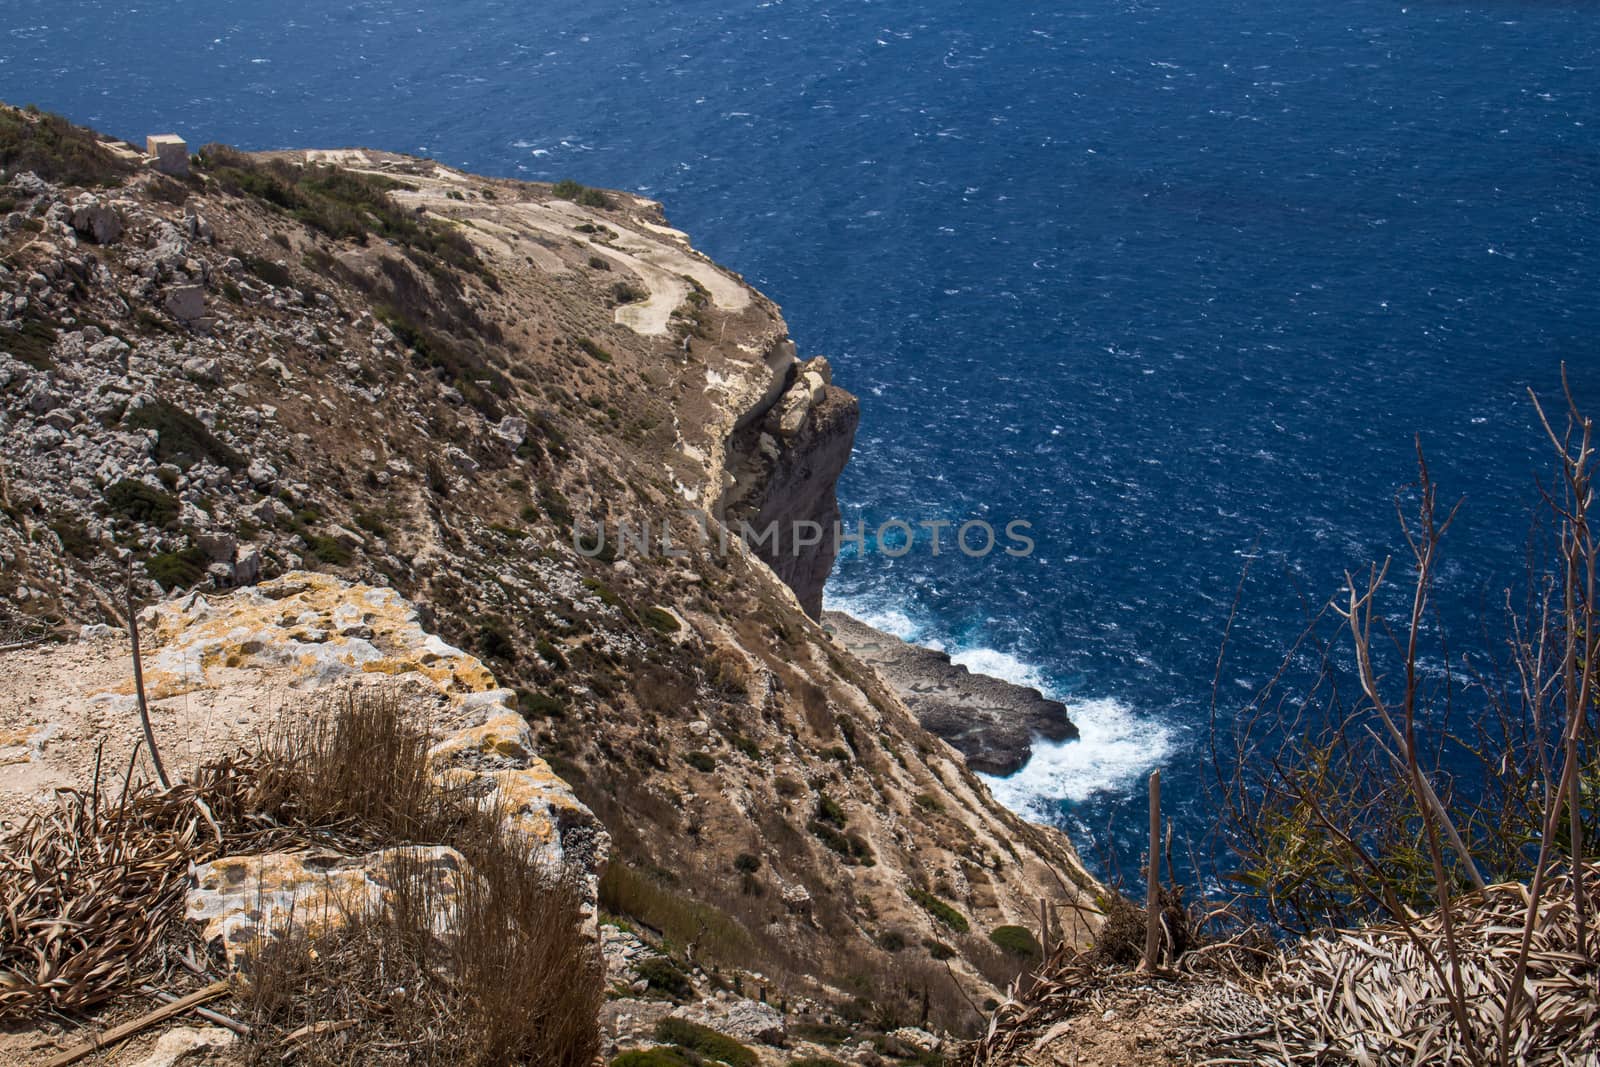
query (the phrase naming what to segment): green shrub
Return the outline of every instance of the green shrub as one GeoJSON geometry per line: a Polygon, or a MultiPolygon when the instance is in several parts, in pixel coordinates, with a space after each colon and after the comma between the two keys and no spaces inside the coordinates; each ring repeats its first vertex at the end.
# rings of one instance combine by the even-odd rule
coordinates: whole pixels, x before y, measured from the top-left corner
{"type": "Polygon", "coordinates": [[[490,658],[513,662],[517,659],[517,647],[504,620],[490,616],[482,621],[475,634],[475,644],[479,651],[490,658]]]}
{"type": "Polygon", "coordinates": [[[567,710],[564,702],[556,697],[544,692],[529,692],[525,690],[518,690],[518,706],[520,713],[527,717],[560,719],[564,718],[567,710]]]}
{"type": "Polygon", "coordinates": [[[847,1067],[840,1061],[825,1057],[807,1057],[790,1061],[787,1067],[847,1067]]]}
{"type": "Polygon", "coordinates": [[[962,914],[950,905],[927,891],[913,888],[909,891],[912,899],[921,906],[936,920],[957,933],[967,933],[970,929],[970,924],[962,914]]]}
{"type": "Polygon", "coordinates": [[[360,510],[355,513],[354,520],[357,527],[378,537],[386,537],[388,533],[387,527],[381,516],[374,512],[367,510],[360,510]]]}
{"type": "Polygon", "coordinates": [[[591,188],[585,188],[576,198],[578,203],[584,206],[603,209],[609,209],[614,206],[611,200],[606,194],[599,190],[591,188]]]}
{"type": "Polygon", "coordinates": [[[155,453],[158,460],[172,463],[185,468],[203,459],[236,471],[244,465],[243,457],[216,437],[197,416],[164,401],[156,400],[147,403],[126,415],[125,423],[131,430],[154,430],[158,436],[155,453]]]}
{"type": "Polygon", "coordinates": [[[656,606],[648,606],[639,613],[642,621],[652,629],[664,634],[670,634],[678,632],[681,628],[678,619],[671,613],[656,606]]]}
{"type": "Polygon", "coordinates": [[[206,554],[196,547],[192,546],[178,551],[159,554],[151,557],[145,563],[146,572],[167,591],[192,586],[205,577],[206,554]]]}
{"type": "Polygon", "coordinates": [[[156,527],[165,527],[177,519],[179,512],[179,503],[175,497],[135,479],[123,479],[105,489],[104,498],[111,514],[115,517],[156,527]]]}
{"type": "Polygon", "coordinates": [[[932,959],[940,962],[954,958],[956,954],[955,949],[946,943],[933,939],[924,939],[923,944],[932,959]]]}
{"type": "Polygon", "coordinates": [[[749,960],[756,950],[749,932],[728,913],[712,905],[691,898],[674,888],[665,873],[642,870],[617,859],[608,865],[600,881],[599,894],[601,907],[610,914],[628,917],[662,931],[672,943],[699,942],[704,956],[729,961],[749,960]]]}
{"type": "Polygon", "coordinates": [[[831,746],[824,749],[819,753],[823,758],[842,763],[848,763],[852,762],[852,755],[848,750],[841,746],[831,746]]]}
{"type": "Polygon", "coordinates": [[[621,1053],[611,1061],[611,1067],[701,1067],[702,1062],[698,1056],[693,1056],[676,1047],[659,1047],[646,1050],[632,1050],[621,1053]]]}
{"type": "Polygon", "coordinates": [[[352,554],[349,549],[332,536],[324,535],[311,535],[307,538],[309,545],[309,552],[319,562],[333,566],[342,566],[351,563],[352,554]]]}
{"type": "Polygon", "coordinates": [[[584,352],[600,362],[609,364],[614,360],[611,353],[588,337],[577,337],[574,342],[584,352]]]}
{"type": "Polygon", "coordinates": [[[94,558],[98,551],[95,541],[91,540],[85,527],[80,523],[66,519],[58,519],[49,523],[49,528],[53,531],[68,554],[79,560],[86,561],[94,558]]]}
{"type": "Polygon", "coordinates": [[[808,825],[808,830],[830,849],[845,858],[848,863],[875,866],[875,857],[866,841],[857,834],[843,832],[828,823],[814,819],[808,825]]]}
{"type": "Polygon", "coordinates": [[[646,981],[651,992],[673,998],[686,998],[694,993],[693,987],[686,974],[671,958],[664,956],[653,956],[634,963],[634,970],[638,977],[646,981]]]}
{"type": "Polygon", "coordinates": [[[848,1026],[826,1023],[798,1023],[791,1028],[791,1033],[797,1038],[832,1047],[845,1043],[855,1035],[855,1031],[848,1026]]]}
{"type": "Polygon", "coordinates": [[[717,764],[714,757],[703,751],[694,751],[686,754],[684,758],[687,763],[695,769],[704,773],[709,773],[715,770],[717,764]]]}
{"type": "Polygon", "coordinates": [[[29,313],[24,317],[18,330],[0,329],[0,351],[8,351],[17,359],[36,370],[47,371],[55,366],[52,351],[58,335],[56,326],[29,313]]]}
{"type": "Polygon", "coordinates": [[[118,184],[133,170],[132,165],[102,147],[94,131],[74,125],[58,115],[34,111],[19,111],[0,105],[0,177],[6,180],[22,171],[32,171],[48,182],[84,186],[110,186],[118,184]]]}
{"type": "Polygon", "coordinates": [[[847,817],[842,807],[826,793],[818,793],[817,808],[817,819],[840,828],[847,826],[847,817]]]}
{"type": "Polygon", "coordinates": [[[945,809],[942,801],[928,793],[919,793],[913,798],[916,805],[923,810],[930,813],[942,813],[945,809]]]}
{"type": "Polygon", "coordinates": [[[553,195],[559,198],[577,201],[585,187],[571,178],[561,180],[554,184],[551,191],[553,195]]]}
{"type": "Polygon", "coordinates": [[[468,239],[455,226],[422,216],[398,204],[388,194],[406,184],[384,176],[359,173],[327,164],[292,165],[282,160],[261,161],[220,144],[202,146],[198,159],[226,192],[253,197],[333,238],[365,243],[371,235],[396,243],[419,260],[425,268],[445,265],[480,275],[493,286],[493,276],[468,239]]]}
{"type": "Polygon", "coordinates": [[[885,951],[893,953],[901,951],[906,947],[908,943],[903,933],[897,930],[890,930],[879,936],[878,943],[885,951]]]}
{"type": "Polygon", "coordinates": [[[658,1040],[682,1046],[711,1059],[718,1060],[732,1067],[756,1067],[759,1061],[753,1050],[734,1039],[709,1028],[683,1019],[668,1017],[659,1021],[654,1034],[658,1040]]]}
{"type": "Polygon", "coordinates": [[[735,857],[733,865],[735,870],[742,873],[754,873],[760,869],[761,865],[760,857],[750,853],[740,853],[735,857]]]}
{"type": "Polygon", "coordinates": [[[617,304],[625,304],[645,301],[649,295],[647,291],[626,282],[615,282],[612,287],[612,296],[617,304]]]}
{"type": "Polygon", "coordinates": [[[1042,949],[1032,932],[1025,927],[1014,925],[999,926],[990,932],[989,939],[1002,950],[1012,956],[1029,959],[1038,959],[1042,957],[1042,949]]]}

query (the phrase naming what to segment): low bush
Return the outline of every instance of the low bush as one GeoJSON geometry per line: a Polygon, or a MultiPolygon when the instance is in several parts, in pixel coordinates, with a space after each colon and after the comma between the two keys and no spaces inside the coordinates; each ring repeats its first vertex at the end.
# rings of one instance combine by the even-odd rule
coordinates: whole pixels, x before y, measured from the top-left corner
{"type": "Polygon", "coordinates": [[[967,918],[949,904],[930,893],[920,889],[910,889],[910,896],[934,918],[950,929],[958,933],[967,933],[971,929],[967,918]]]}
{"type": "Polygon", "coordinates": [[[710,773],[714,771],[717,765],[715,758],[705,751],[691,751],[684,756],[685,762],[698,771],[705,773],[710,773]]]}
{"type": "Polygon", "coordinates": [[[203,459],[236,471],[244,466],[244,457],[215,436],[198,417],[165,401],[156,400],[147,402],[127,415],[124,420],[128,428],[134,430],[154,430],[158,436],[155,453],[158,460],[186,468],[203,459]]]}
{"type": "Polygon", "coordinates": [[[759,1061],[753,1050],[734,1039],[715,1030],[683,1019],[668,1017],[657,1023],[654,1036],[659,1040],[684,1047],[711,1059],[720,1061],[730,1067],[756,1067],[759,1061]]]}
{"type": "Polygon", "coordinates": [[[115,186],[134,170],[131,164],[102,147],[94,131],[74,125],[61,116],[32,109],[20,110],[0,105],[0,180],[1,184],[20,172],[31,171],[48,182],[84,186],[115,186]]]}
{"type": "Polygon", "coordinates": [[[308,537],[309,553],[318,561],[329,566],[343,566],[351,563],[352,555],[351,550],[332,536],[315,534],[308,537]]]}
{"type": "Polygon", "coordinates": [[[631,1050],[621,1053],[611,1061],[611,1067],[702,1067],[703,1061],[697,1056],[677,1047],[657,1047],[646,1050],[631,1050]]]}
{"type": "Polygon", "coordinates": [[[168,591],[192,586],[205,577],[206,553],[193,546],[181,550],[154,555],[145,561],[145,568],[150,577],[168,591]]]}
{"type": "Polygon", "coordinates": [[[690,997],[694,992],[692,984],[683,970],[668,956],[652,956],[635,963],[634,970],[638,977],[647,983],[649,992],[661,996],[677,999],[690,997]]]}
{"type": "Polygon", "coordinates": [[[175,521],[179,513],[179,504],[176,498],[169,494],[135,479],[122,479],[108,487],[103,494],[107,507],[113,517],[156,527],[165,527],[175,521]]]}
{"type": "Polygon", "coordinates": [[[43,319],[30,314],[23,317],[20,327],[16,329],[0,328],[0,351],[7,351],[16,359],[36,370],[45,371],[52,369],[55,365],[52,353],[58,334],[56,327],[43,319]]]}
{"type": "Polygon", "coordinates": [[[988,939],[1003,951],[1012,956],[1028,959],[1041,959],[1043,954],[1041,946],[1031,931],[1025,927],[1013,925],[1008,925],[995,928],[990,933],[988,939]]]}
{"type": "Polygon", "coordinates": [[[639,612],[640,619],[652,629],[663,634],[672,634],[678,632],[681,627],[677,618],[670,612],[655,606],[648,606],[639,612]]]}

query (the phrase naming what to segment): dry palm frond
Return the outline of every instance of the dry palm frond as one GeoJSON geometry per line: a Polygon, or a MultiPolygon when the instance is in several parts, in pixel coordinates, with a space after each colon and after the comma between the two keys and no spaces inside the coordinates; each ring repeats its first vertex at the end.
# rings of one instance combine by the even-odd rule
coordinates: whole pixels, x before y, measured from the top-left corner
{"type": "MultiPolygon", "coordinates": [[[[1167,994],[1193,1004],[1195,1015],[1169,1032],[1199,1063],[1260,1065],[1345,1064],[1450,1066],[1499,1061],[1499,1036],[1530,902],[1529,887],[1509,882],[1453,901],[1451,916],[1460,959],[1468,1033],[1461,1033],[1450,1005],[1444,923],[1438,912],[1401,924],[1379,925],[1297,941],[1274,956],[1257,978],[1235,965],[1210,974],[1187,973],[1169,990],[1149,973],[1106,966],[1105,960],[1063,946],[1041,968],[1032,986],[1013,994],[992,1016],[985,1036],[965,1049],[959,1062],[970,1067],[1009,1067],[1065,1031],[1060,1023],[1120,1003],[1167,994]]],[[[1600,864],[1590,864],[1581,880],[1564,873],[1550,877],[1532,929],[1523,996],[1516,998],[1508,1027],[1507,1061],[1524,1067],[1593,1067],[1600,1062],[1600,960],[1580,950],[1579,883],[1589,899],[1588,915],[1600,914],[1600,864]]],[[[1224,943],[1221,949],[1253,952],[1254,947],[1224,943]]]]}
{"type": "MultiPolygon", "coordinates": [[[[1224,1042],[1234,1052],[1266,1064],[1335,1063],[1389,1063],[1466,1064],[1472,1062],[1470,1049],[1496,1050],[1529,903],[1528,887],[1509,882],[1456,901],[1452,907],[1470,1033],[1461,1034],[1448,1006],[1448,992],[1435,961],[1447,959],[1443,924],[1437,912],[1404,927],[1393,923],[1311,939],[1298,944],[1264,975],[1254,991],[1273,1021],[1270,1032],[1224,1042]]],[[[1600,1047],[1600,961],[1580,951],[1576,886],[1569,873],[1552,878],[1534,925],[1524,987],[1508,1027],[1510,1062],[1533,1066],[1592,1063],[1600,1047]]],[[[1590,865],[1582,881],[1592,915],[1600,904],[1600,865],[1590,865]]]]}
{"type": "Polygon", "coordinates": [[[137,984],[138,969],[181,909],[188,866],[217,856],[225,836],[217,817],[234,823],[248,774],[237,764],[226,761],[210,769],[199,782],[164,791],[134,785],[113,803],[99,789],[59,791],[54,807],[29,818],[0,845],[0,1021],[7,1022],[45,1012],[75,1013],[103,1002],[137,984]]]}

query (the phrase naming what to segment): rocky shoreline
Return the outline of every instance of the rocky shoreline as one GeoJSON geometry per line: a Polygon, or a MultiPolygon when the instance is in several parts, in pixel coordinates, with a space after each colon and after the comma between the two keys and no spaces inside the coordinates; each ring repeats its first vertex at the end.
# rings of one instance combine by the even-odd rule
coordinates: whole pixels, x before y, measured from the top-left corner
{"type": "Polygon", "coordinates": [[[1044,696],[1039,690],[972,671],[952,661],[946,653],[908,643],[839,611],[824,612],[823,625],[843,647],[874,669],[914,713],[923,727],[959,750],[973,771],[1002,776],[1016,773],[1029,761],[1035,737],[1056,742],[1075,739],[1079,734],[1063,703],[1044,696]]]}

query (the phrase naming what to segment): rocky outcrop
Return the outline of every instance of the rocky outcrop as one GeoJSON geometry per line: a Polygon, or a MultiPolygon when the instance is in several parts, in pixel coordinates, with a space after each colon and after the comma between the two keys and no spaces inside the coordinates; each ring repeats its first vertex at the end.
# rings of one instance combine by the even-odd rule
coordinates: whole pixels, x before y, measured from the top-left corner
{"type": "MultiPolygon", "coordinates": [[[[584,875],[591,910],[610,842],[602,826],[544,760],[511,691],[499,687],[484,663],[425,630],[415,610],[394,592],[297,571],[252,588],[212,597],[193,594],[143,612],[145,682],[160,745],[187,764],[251,745],[283,715],[323,715],[350,686],[378,685],[429,710],[424,726],[436,740],[428,751],[435,783],[496,812],[535,863],[584,875]],[[263,709],[263,693],[279,697],[263,709]]],[[[446,906],[470,872],[465,859],[451,847],[398,846],[359,856],[316,848],[220,858],[194,869],[186,902],[187,916],[236,963],[264,938],[280,935],[289,921],[315,934],[386,901],[397,863],[412,876],[421,874],[446,906]]],[[[0,705],[0,758],[17,765],[8,769],[6,810],[46,798],[49,783],[76,784],[84,776],[77,768],[93,749],[77,740],[98,737],[134,751],[135,698],[130,677],[104,688],[93,665],[103,655],[123,660],[127,653],[115,630],[91,627],[77,646],[28,653],[28,662],[55,661],[49,682],[32,673],[27,709],[46,722],[13,722],[17,711],[0,705]]]]}
{"type": "Polygon", "coordinates": [[[757,554],[795,594],[805,612],[814,619],[821,615],[822,590],[838,552],[837,525],[841,517],[835,487],[850,455],[859,418],[859,404],[853,395],[833,385],[831,368],[826,358],[818,357],[792,368],[787,387],[734,434],[729,444],[731,485],[721,504],[722,520],[746,538],[757,554]]]}
{"type": "Polygon", "coordinates": [[[843,647],[874,668],[917,716],[921,725],[959,750],[974,771],[1003,776],[1015,773],[1027,763],[1035,737],[1058,742],[1079,736],[1063,703],[1047,698],[1037,690],[971,671],[951,661],[949,654],[904,642],[840,612],[827,612],[822,621],[843,647]]]}

